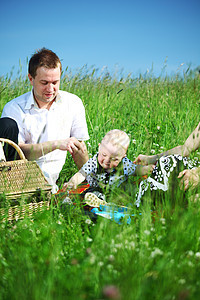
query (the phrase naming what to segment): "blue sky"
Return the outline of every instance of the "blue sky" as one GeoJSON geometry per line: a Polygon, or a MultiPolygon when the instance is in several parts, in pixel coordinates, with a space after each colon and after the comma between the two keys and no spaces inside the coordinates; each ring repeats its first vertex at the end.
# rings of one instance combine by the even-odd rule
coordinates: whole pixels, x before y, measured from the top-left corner
{"type": "Polygon", "coordinates": [[[178,68],[186,68],[191,64],[192,69],[200,65],[200,40],[199,36],[200,28],[199,20],[200,6],[200,0],[153,0],[149,1],[145,0],[119,0],[83,1],[79,0],[37,1],[11,0],[9,1],[1,1],[0,8],[0,38],[1,42],[0,53],[0,76],[9,74],[13,66],[15,73],[19,68],[19,60],[21,60],[23,73],[27,74],[27,66],[26,62],[37,48],[45,47],[51,49],[62,59],[63,68],[77,69],[83,67],[86,63],[89,67],[94,66],[100,70],[106,66],[110,71],[123,69],[125,73],[131,73],[135,75],[142,74],[153,67],[154,75],[160,75],[161,71],[166,63],[166,70],[168,74],[176,73],[178,68]]]}

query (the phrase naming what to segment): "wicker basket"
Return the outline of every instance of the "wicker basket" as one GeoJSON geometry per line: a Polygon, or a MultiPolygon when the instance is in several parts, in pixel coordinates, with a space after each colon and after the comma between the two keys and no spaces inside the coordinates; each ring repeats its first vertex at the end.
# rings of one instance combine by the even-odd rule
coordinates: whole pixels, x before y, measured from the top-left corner
{"type": "MultiPolygon", "coordinates": [[[[31,209],[36,210],[44,204],[45,207],[49,207],[49,201],[51,197],[51,191],[52,187],[48,183],[43,174],[41,170],[35,161],[28,161],[25,157],[19,146],[11,141],[6,139],[0,138],[0,143],[7,143],[13,146],[16,150],[21,160],[9,161],[0,161],[0,198],[2,199],[0,202],[1,207],[4,206],[3,199],[9,200],[10,205],[15,205],[20,203],[19,199],[23,199],[25,203],[35,201],[35,203],[24,204],[23,207],[18,206],[10,207],[9,218],[10,219],[12,214],[14,219],[17,214],[17,218],[20,218],[31,209]],[[38,202],[37,196],[41,193],[43,196],[44,201],[38,202]],[[35,209],[32,208],[35,207],[35,209]]],[[[6,214],[6,209],[2,208],[0,212],[1,217],[5,212],[6,214]]]]}
{"type": "Polygon", "coordinates": [[[36,215],[34,214],[41,212],[45,210],[49,210],[50,208],[50,201],[42,201],[38,202],[32,202],[27,204],[23,204],[12,206],[14,207],[1,208],[0,211],[0,218],[1,222],[10,221],[22,219],[25,217],[30,217],[32,218],[36,215]]]}

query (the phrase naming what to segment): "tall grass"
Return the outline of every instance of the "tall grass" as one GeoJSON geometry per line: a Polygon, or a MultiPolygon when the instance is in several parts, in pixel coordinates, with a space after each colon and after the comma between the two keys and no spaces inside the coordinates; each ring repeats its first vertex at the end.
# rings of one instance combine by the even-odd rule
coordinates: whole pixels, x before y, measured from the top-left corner
{"type": "MultiPolygon", "coordinates": [[[[200,288],[200,214],[199,203],[191,202],[188,194],[183,201],[177,193],[174,201],[168,196],[162,201],[158,198],[156,209],[152,206],[152,199],[148,195],[139,210],[133,209],[134,215],[130,225],[125,224],[119,225],[109,220],[98,218],[95,222],[85,215],[80,207],[69,207],[63,210],[59,207],[38,214],[32,219],[28,218],[12,223],[0,222],[0,299],[130,299],[198,299],[200,288]]],[[[90,139],[86,144],[91,157],[96,152],[98,143],[108,130],[118,128],[126,131],[132,140],[127,154],[131,160],[141,153],[147,154],[158,153],[183,143],[199,121],[199,101],[200,81],[198,77],[185,74],[171,77],[138,76],[118,74],[111,75],[106,69],[103,73],[93,68],[84,67],[74,75],[67,70],[62,76],[61,88],[77,95],[82,99],[85,106],[90,139]]],[[[9,76],[1,78],[0,93],[0,112],[7,101],[30,90],[28,80],[20,76],[13,81],[9,76]]],[[[69,154],[59,179],[60,186],[76,172],[76,168],[69,154]]],[[[134,196],[130,194],[123,197],[133,202],[134,196]]],[[[199,156],[198,150],[194,155],[199,156]]]]}

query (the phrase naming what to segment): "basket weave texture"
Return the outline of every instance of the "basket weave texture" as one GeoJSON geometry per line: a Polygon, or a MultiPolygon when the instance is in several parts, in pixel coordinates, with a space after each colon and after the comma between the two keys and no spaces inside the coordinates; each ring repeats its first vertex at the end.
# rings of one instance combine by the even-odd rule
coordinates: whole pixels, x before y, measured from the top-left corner
{"type": "Polygon", "coordinates": [[[44,210],[48,210],[50,208],[51,192],[52,187],[48,183],[43,174],[41,170],[35,161],[28,161],[25,157],[22,151],[19,146],[12,141],[4,138],[0,138],[0,148],[1,152],[0,163],[0,197],[2,201],[0,201],[0,217],[1,221],[10,221],[15,220],[22,219],[26,216],[31,217],[37,212],[40,212],[44,210]],[[19,157],[22,160],[9,161],[5,161],[5,156],[3,152],[2,143],[7,143],[14,147],[17,152],[19,157]],[[41,201],[41,196],[43,196],[43,201],[41,201]],[[14,206],[13,204],[19,204],[14,206]]]}
{"type": "Polygon", "coordinates": [[[34,217],[36,213],[51,209],[50,208],[50,201],[42,201],[38,202],[32,202],[27,204],[12,206],[14,207],[5,208],[1,208],[0,211],[0,218],[1,222],[17,220],[22,219],[25,217],[34,217]]]}
{"type": "Polygon", "coordinates": [[[49,194],[51,190],[51,186],[48,183],[43,174],[41,170],[35,161],[19,160],[14,161],[0,162],[0,194],[4,194],[7,199],[15,199],[24,195],[30,195],[38,190],[42,190],[49,194]]]}

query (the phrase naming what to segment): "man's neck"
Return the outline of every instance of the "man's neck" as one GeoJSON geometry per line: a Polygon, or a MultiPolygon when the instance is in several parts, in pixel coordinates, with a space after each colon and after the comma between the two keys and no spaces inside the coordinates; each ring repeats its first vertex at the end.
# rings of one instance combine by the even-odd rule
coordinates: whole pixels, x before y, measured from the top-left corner
{"type": "Polygon", "coordinates": [[[50,102],[44,103],[46,102],[38,101],[35,99],[35,101],[40,109],[45,109],[49,110],[55,100],[55,99],[50,102]]]}

